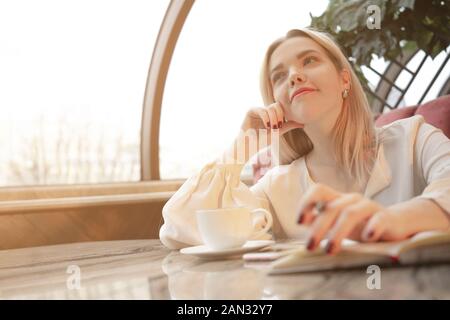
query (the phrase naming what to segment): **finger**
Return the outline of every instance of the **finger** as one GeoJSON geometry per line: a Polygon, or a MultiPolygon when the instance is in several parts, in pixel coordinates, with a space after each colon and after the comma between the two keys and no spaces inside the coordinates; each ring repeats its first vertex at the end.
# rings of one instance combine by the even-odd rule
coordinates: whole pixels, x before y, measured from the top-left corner
{"type": "Polygon", "coordinates": [[[303,128],[304,126],[304,125],[295,121],[289,120],[286,117],[286,110],[284,106],[281,101],[278,101],[278,105],[279,105],[282,112],[283,117],[282,118],[282,123],[283,121],[282,127],[285,127],[285,124],[290,124],[291,128],[288,131],[294,128],[303,128]]]}
{"type": "Polygon", "coordinates": [[[363,195],[359,193],[348,193],[342,195],[334,200],[327,203],[326,208],[328,210],[332,210],[336,209],[340,211],[351,204],[355,203],[363,199],[363,195]]]}
{"type": "Polygon", "coordinates": [[[274,107],[277,116],[278,124],[277,124],[280,129],[283,125],[284,112],[283,111],[280,104],[278,103],[276,103],[274,107]]]}
{"type": "Polygon", "coordinates": [[[348,194],[345,194],[330,202],[326,205],[322,214],[316,218],[312,226],[309,238],[307,243],[310,250],[314,250],[321,241],[326,235],[334,224],[335,223],[339,213],[345,208],[361,200],[362,195],[357,193],[352,193],[348,194]]]}
{"type": "Polygon", "coordinates": [[[338,210],[329,211],[318,216],[313,222],[309,235],[307,239],[307,249],[311,251],[316,249],[325,235],[331,227],[336,221],[338,214],[338,210]]]}
{"type": "Polygon", "coordinates": [[[318,201],[328,202],[333,200],[340,196],[341,194],[333,189],[329,187],[322,184],[317,183],[310,187],[305,194],[301,199],[298,209],[298,215],[297,220],[299,224],[311,218],[308,216],[312,214],[312,210],[318,201]]]}
{"type": "Polygon", "coordinates": [[[267,109],[263,108],[255,108],[255,111],[262,120],[266,128],[270,129],[270,120],[269,116],[267,112],[267,109]]]}
{"type": "Polygon", "coordinates": [[[368,219],[376,212],[380,209],[379,205],[372,201],[364,197],[363,199],[349,206],[342,210],[336,222],[330,231],[328,244],[326,249],[327,253],[332,254],[338,253],[341,249],[341,244],[343,239],[348,237],[348,235],[352,232],[353,228],[357,225],[362,221],[368,219]]]}
{"type": "Polygon", "coordinates": [[[363,230],[367,223],[370,218],[367,219],[362,221],[361,221],[355,226],[351,232],[347,237],[349,239],[357,241],[362,241],[361,236],[363,230]]]}
{"type": "Polygon", "coordinates": [[[267,110],[268,116],[269,114],[270,122],[270,128],[273,129],[277,129],[278,127],[278,122],[275,110],[271,107],[270,106],[267,110]]]}
{"type": "Polygon", "coordinates": [[[361,239],[366,242],[374,242],[379,241],[382,237],[389,223],[389,215],[384,211],[379,211],[371,217],[363,230],[361,235],[361,239]]]}
{"type": "Polygon", "coordinates": [[[298,223],[300,223],[306,226],[310,226],[315,220],[316,219],[315,208],[315,203],[313,203],[304,209],[303,214],[299,217],[299,222],[300,220],[302,221],[298,223]]]}

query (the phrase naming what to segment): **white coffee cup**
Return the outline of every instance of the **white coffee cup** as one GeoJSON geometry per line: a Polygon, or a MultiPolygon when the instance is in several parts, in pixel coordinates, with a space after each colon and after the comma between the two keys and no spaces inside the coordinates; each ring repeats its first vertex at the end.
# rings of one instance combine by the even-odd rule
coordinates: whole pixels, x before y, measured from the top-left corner
{"type": "Polygon", "coordinates": [[[243,206],[225,208],[197,210],[196,215],[198,228],[203,241],[205,245],[212,249],[217,250],[239,247],[249,240],[258,238],[267,232],[271,227],[273,222],[271,213],[263,208],[253,209],[243,206]],[[263,212],[267,222],[263,229],[256,231],[253,223],[255,214],[263,212]]]}

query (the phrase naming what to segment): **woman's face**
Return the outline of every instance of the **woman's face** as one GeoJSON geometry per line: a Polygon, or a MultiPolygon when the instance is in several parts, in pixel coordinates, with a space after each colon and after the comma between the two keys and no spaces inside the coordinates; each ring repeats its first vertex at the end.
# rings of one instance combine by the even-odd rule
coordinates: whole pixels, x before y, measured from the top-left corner
{"type": "Polygon", "coordinates": [[[322,47],[308,37],[295,37],[285,40],[273,53],[269,62],[269,74],[275,100],[281,102],[284,108],[286,118],[306,125],[324,120],[332,126],[335,122],[342,108],[342,93],[348,86],[349,73],[345,71],[339,72],[322,47]],[[298,95],[294,94],[301,88],[309,89],[298,95]]]}

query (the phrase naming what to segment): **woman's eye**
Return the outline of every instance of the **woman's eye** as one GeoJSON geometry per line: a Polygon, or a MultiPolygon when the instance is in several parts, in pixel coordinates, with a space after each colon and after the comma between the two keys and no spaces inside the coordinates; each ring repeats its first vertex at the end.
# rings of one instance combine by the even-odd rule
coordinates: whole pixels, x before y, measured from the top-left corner
{"type": "Polygon", "coordinates": [[[273,78],[273,82],[275,83],[278,79],[280,79],[283,74],[281,73],[276,74],[273,78]]]}
{"type": "Polygon", "coordinates": [[[311,62],[315,61],[316,59],[317,58],[311,56],[306,58],[305,57],[304,64],[305,65],[306,65],[310,63],[311,62]]]}

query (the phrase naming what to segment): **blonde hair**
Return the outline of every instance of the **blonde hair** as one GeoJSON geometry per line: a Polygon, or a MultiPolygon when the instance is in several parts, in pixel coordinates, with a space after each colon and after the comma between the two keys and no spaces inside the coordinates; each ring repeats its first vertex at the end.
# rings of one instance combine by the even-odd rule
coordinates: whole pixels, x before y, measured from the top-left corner
{"type": "MultiPolygon", "coordinates": [[[[346,106],[342,108],[334,126],[333,132],[336,161],[344,170],[348,177],[354,178],[361,186],[368,176],[373,164],[377,142],[376,133],[372,115],[367,98],[360,83],[349,62],[338,45],[329,34],[310,28],[294,29],[287,32],[286,36],[278,39],[271,44],[267,50],[264,58],[260,76],[260,88],[264,104],[268,105],[275,102],[269,75],[269,65],[271,56],[277,47],[289,38],[298,37],[306,37],[311,39],[323,48],[338,71],[347,69],[350,75],[350,89],[345,100],[346,106]]],[[[280,137],[280,156],[294,152],[295,156],[280,158],[278,163],[286,164],[309,153],[313,148],[313,144],[303,129],[293,129],[280,137]],[[283,151],[283,147],[292,149],[283,151]]]]}

